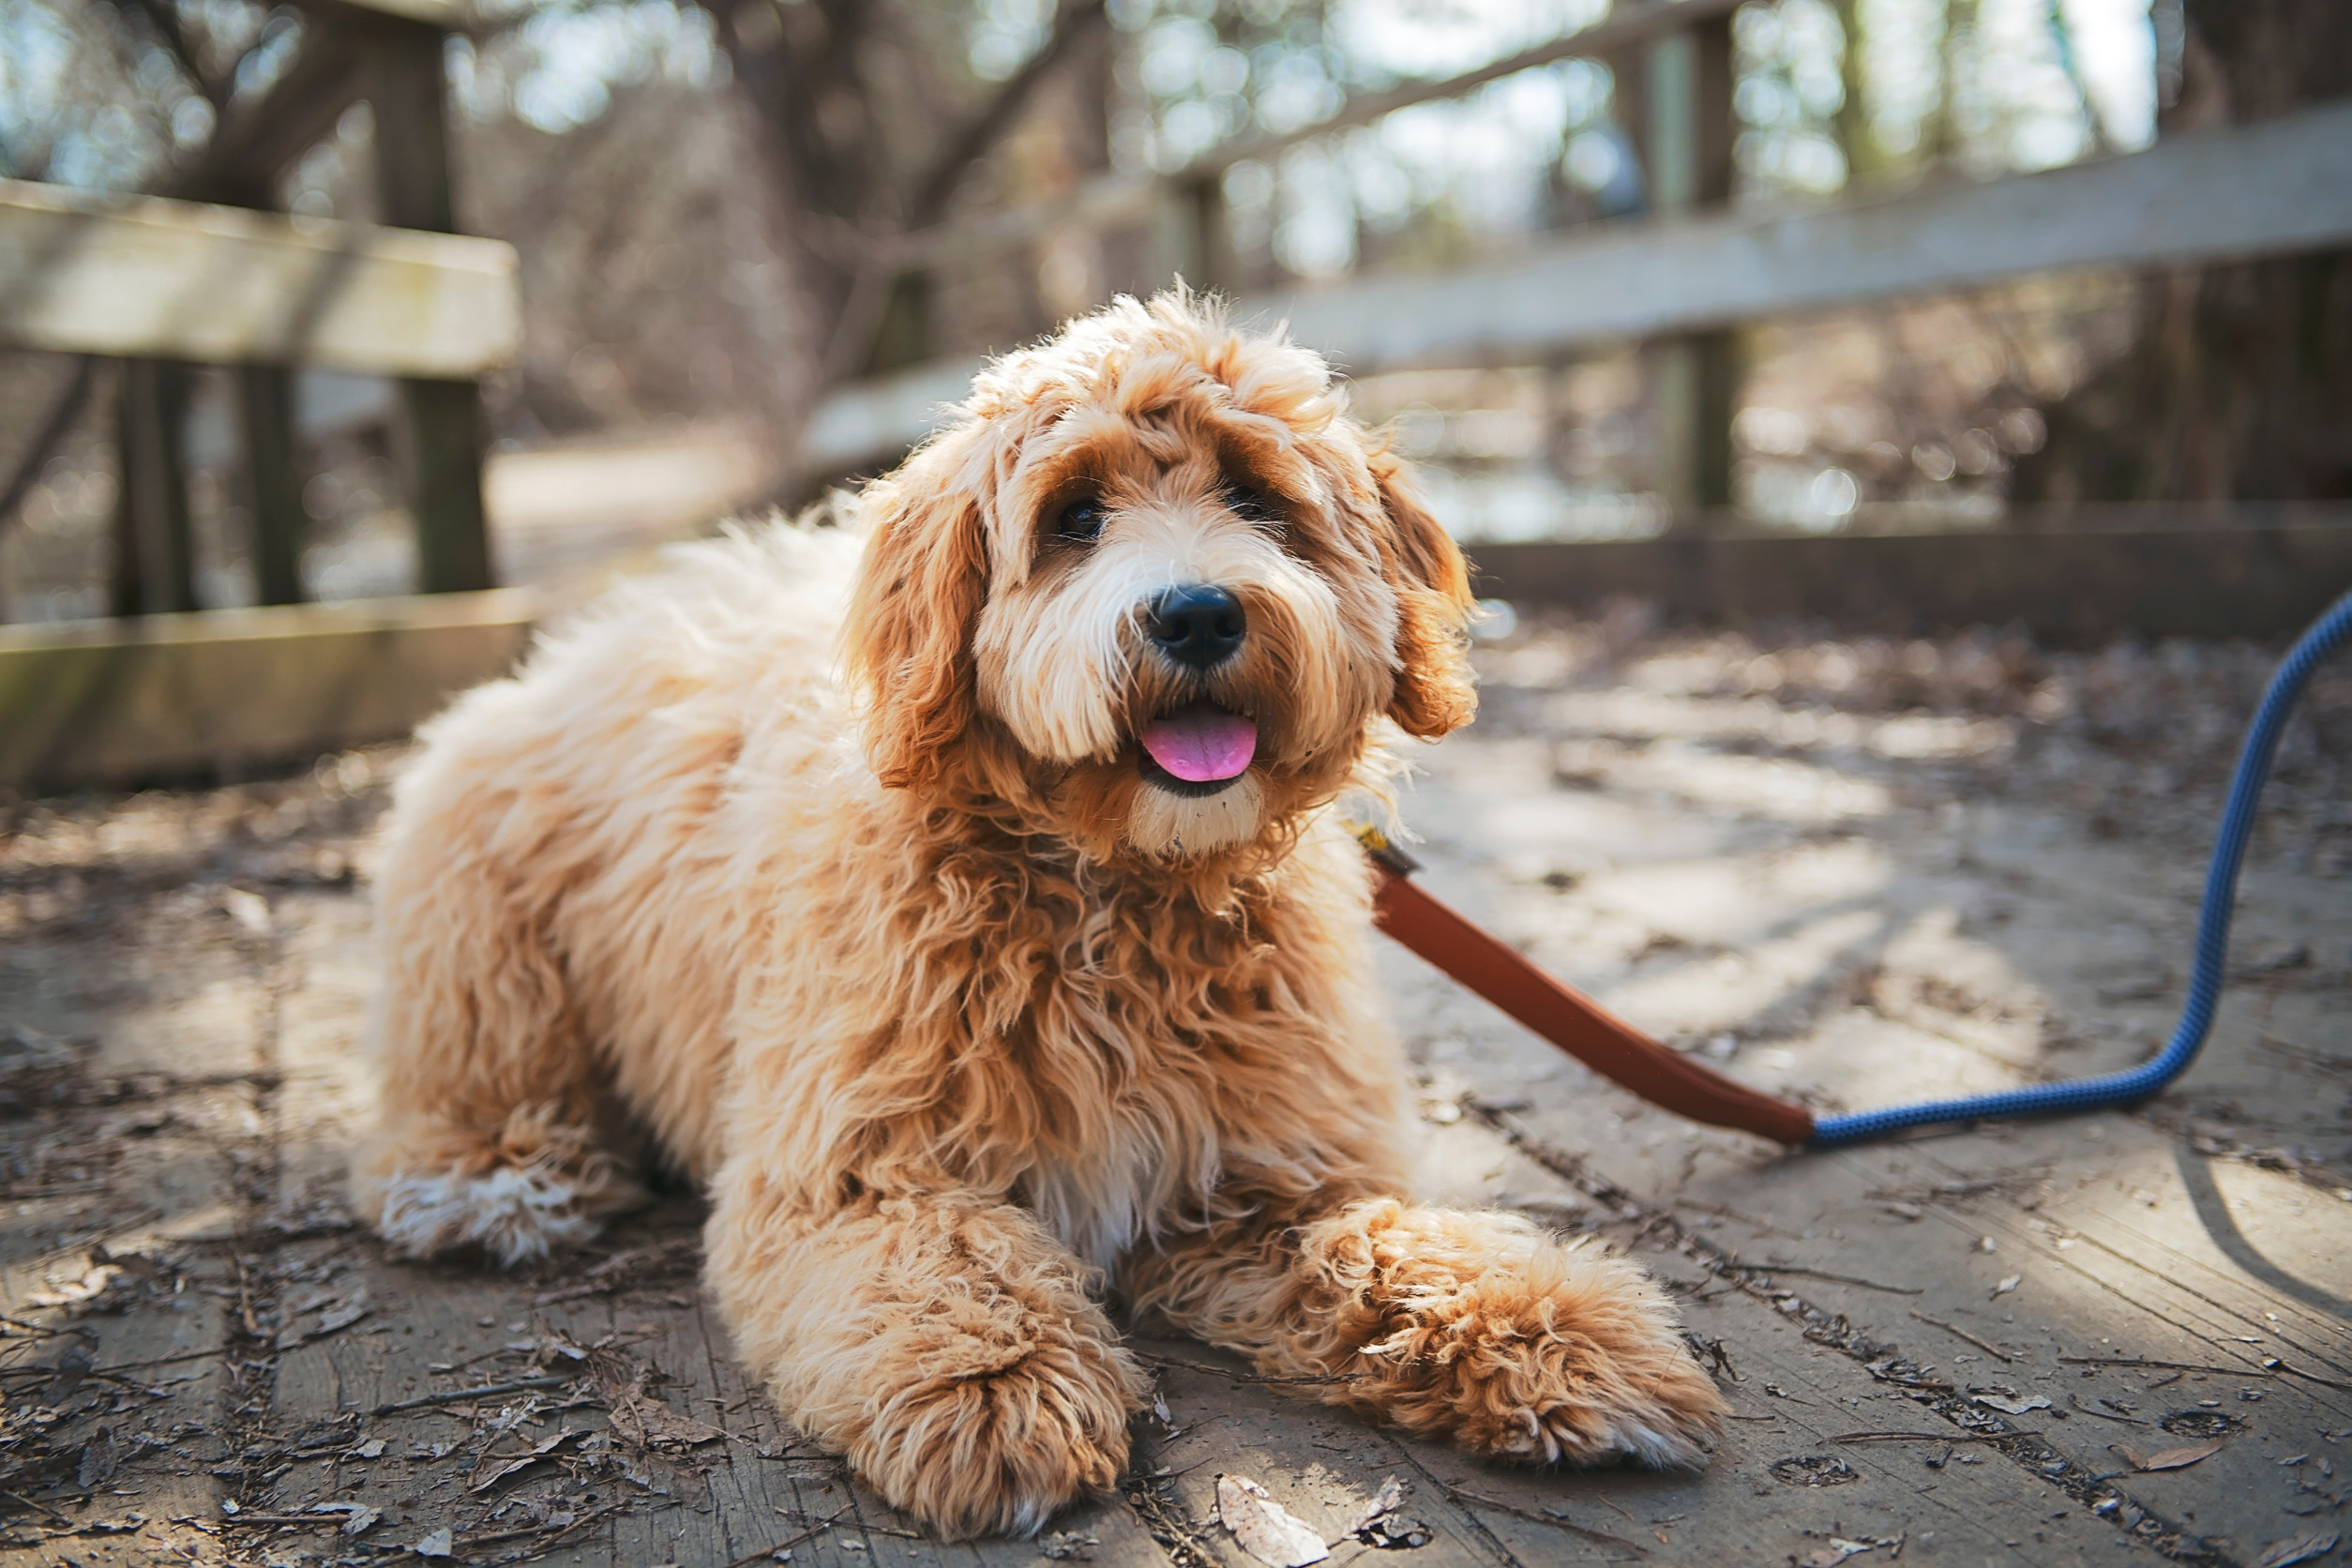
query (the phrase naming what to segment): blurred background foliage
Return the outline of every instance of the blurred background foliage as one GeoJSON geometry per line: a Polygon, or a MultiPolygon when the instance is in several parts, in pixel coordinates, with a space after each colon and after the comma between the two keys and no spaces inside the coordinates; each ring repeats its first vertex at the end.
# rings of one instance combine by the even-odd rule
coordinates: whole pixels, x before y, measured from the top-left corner
{"type": "MultiPolygon", "coordinates": [[[[1601,19],[1608,0],[486,0],[446,53],[460,227],[514,242],[522,259],[528,337],[520,364],[487,389],[495,435],[512,450],[724,427],[776,453],[828,387],[904,364],[1005,350],[1111,296],[1167,281],[1167,237],[1146,218],[908,269],[892,264],[894,240],[965,216],[1071,193],[1102,174],[1176,172],[1213,149],[1323,123],[1352,95],[1467,70],[1601,19]]],[[[1973,295],[1775,322],[1745,331],[1734,494],[1750,520],[1788,528],[1996,525],[2013,503],[2352,495],[2352,282],[2341,255],[2140,277],[2084,272],[1973,295]]],[[[1751,0],[1735,16],[1736,204],[1754,210],[2002,175],[2146,146],[2160,134],[2273,113],[2352,88],[2352,11],[2335,0],[1751,0]]],[[[1646,211],[1649,199],[1608,64],[1578,58],[1229,164],[1217,181],[1216,254],[1192,269],[1240,296],[1369,269],[1436,269],[1646,211]]],[[[202,195],[219,128],[300,68],[307,13],[259,0],[0,0],[0,173],[85,188],[202,195]]],[[[1633,346],[1523,367],[1367,377],[1355,396],[1425,461],[1446,519],[1469,539],[1615,536],[1658,525],[1656,455],[1640,356],[1633,346]]],[[[113,479],[100,395],[62,432],[49,416],[89,373],[53,355],[0,354],[0,483],[19,479],[0,558],[0,616],[97,613],[113,479]]],[[[356,378],[310,378],[305,396],[350,413],[311,421],[312,591],[384,591],[407,568],[384,400],[356,378]]],[[[371,121],[358,104],[248,203],[320,218],[371,219],[371,121]]],[[[226,464],[194,493],[207,604],[250,596],[226,464]]],[[[222,395],[200,377],[192,418],[199,459],[208,405],[222,395]]]]}

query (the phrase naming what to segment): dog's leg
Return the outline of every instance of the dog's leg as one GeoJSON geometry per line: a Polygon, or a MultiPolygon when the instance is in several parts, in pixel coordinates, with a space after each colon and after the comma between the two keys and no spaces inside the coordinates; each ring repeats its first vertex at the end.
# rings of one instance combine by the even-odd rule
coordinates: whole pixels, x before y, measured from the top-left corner
{"type": "Polygon", "coordinates": [[[563,972],[529,901],[489,868],[496,863],[467,837],[460,812],[422,814],[396,844],[379,890],[379,921],[385,969],[370,1022],[370,1043],[380,1078],[377,1128],[354,1159],[353,1186],[361,1212],[397,1251],[415,1257],[476,1247],[509,1266],[592,1238],[605,1216],[643,1200],[627,1165],[609,1151],[599,1123],[607,1113],[593,1055],[580,1040],[563,972]]]}
{"type": "Polygon", "coordinates": [[[1270,1376],[1348,1380],[1300,1386],[1299,1392],[1426,1436],[1443,1436],[1478,1454],[1537,1462],[1589,1462],[1621,1455],[1660,1466],[1698,1465],[1726,1405],[1683,1343],[1677,1316],[1660,1289],[1636,1264],[1589,1247],[1560,1247],[1515,1216],[1434,1208],[1385,1198],[1361,1199],[1318,1213],[1277,1201],[1256,1209],[1241,1199],[1219,1206],[1236,1219],[1130,1258],[1123,1280],[1131,1302],[1205,1339],[1246,1353],[1270,1376]]]}
{"type": "Polygon", "coordinates": [[[1149,1385],[1088,1289],[1100,1277],[1059,1244],[1028,1212],[974,1195],[862,1201],[830,1216],[792,1216],[759,1177],[723,1172],[708,1233],[708,1274],[745,1361],[768,1382],[788,1420],[847,1457],[864,1483],[948,1538],[1032,1533],[1079,1494],[1110,1486],[1127,1459],[1127,1422],[1149,1385]]]}

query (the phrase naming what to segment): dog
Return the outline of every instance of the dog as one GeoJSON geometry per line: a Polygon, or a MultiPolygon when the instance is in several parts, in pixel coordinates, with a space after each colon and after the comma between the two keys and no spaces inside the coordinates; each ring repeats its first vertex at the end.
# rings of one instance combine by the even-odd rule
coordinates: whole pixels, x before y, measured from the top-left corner
{"type": "Polygon", "coordinates": [[[518,676],[474,690],[430,724],[395,794],[377,893],[384,976],[369,1023],[382,1120],[354,1165],[362,1212],[399,1253],[477,1250],[511,1265],[580,1243],[633,1202],[649,1158],[707,1191],[706,1277],[743,1359],[793,1424],[942,1537],[1033,1533],[1067,1502],[1114,1485],[1150,1384],[1108,1309],[1233,1349],[1307,1396],[1506,1460],[1698,1465],[1724,1410],[1661,1290],[1629,1260],[1556,1244],[1521,1218],[1416,1203],[1402,1172],[1407,1072],[1377,999],[1368,865],[1334,803],[1389,778],[1400,736],[1435,740],[1472,718],[1465,561],[1314,353],[1229,325],[1214,303],[1182,291],[1115,304],[981,371],[953,424],[846,505],[842,527],[777,522],[688,547],[537,645],[518,676]]]}

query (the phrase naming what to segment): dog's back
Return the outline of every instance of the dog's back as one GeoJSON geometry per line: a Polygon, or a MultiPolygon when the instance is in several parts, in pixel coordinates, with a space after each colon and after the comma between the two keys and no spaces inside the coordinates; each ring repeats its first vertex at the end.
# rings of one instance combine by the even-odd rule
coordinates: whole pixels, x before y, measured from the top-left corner
{"type": "Polygon", "coordinates": [[[474,1243],[512,1262],[589,1232],[600,1215],[636,1200],[637,1189],[619,1158],[597,1152],[627,1148],[615,1100],[657,1138],[660,1156],[700,1177],[715,1167],[733,985],[775,884],[759,870],[792,835],[780,783],[824,769],[852,790],[864,776],[830,663],[861,538],[844,530],[774,523],[672,550],[666,569],[621,586],[572,624],[543,639],[517,677],[476,688],[422,731],[423,750],[398,786],[378,886],[384,979],[369,1044],[394,1098],[429,1115],[384,1127],[358,1165],[358,1190],[389,1241],[417,1253],[474,1243]]]}

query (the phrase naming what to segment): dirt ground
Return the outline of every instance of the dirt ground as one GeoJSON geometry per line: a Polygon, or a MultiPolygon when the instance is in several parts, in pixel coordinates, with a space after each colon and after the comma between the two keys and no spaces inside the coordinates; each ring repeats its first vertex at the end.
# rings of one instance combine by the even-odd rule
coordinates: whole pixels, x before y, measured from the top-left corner
{"type": "MultiPolygon", "coordinates": [[[[354,1050],[372,964],[366,933],[370,840],[398,750],[333,757],[301,776],[223,789],[15,803],[0,829],[0,1550],[39,1564],[580,1561],[620,1568],[1064,1560],[1250,1568],[1218,1478],[1249,1477],[1342,1561],[1393,1548],[1416,1568],[1469,1563],[2220,1563],[2340,1561],[2352,1454],[2352,673],[2326,673],[2288,741],[2252,860],[2220,1024],[2188,1078],[2137,1111],[1972,1130],[1832,1154],[1798,1154],[1651,1111],[1391,948],[1396,1016],[1422,1080],[1419,1167],[1433,1196],[1515,1208],[1634,1252],[1670,1282],[1737,1414],[1704,1474],[1500,1470],[1279,1395],[1203,1346],[1145,1343],[1162,1381],[1120,1493],[1067,1514],[1042,1542],[933,1545],[779,1423],[736,1369],[696,1280],[698,1202],[677,1193],[586,1254],[521,1275],[389,1261],[341,1206],[339,1162],[367,1098],[354,1050]]],[[[1856,1107],[2106,1069],[2145,1057],[2171,1027],[2221,786],[2270,653],[2193,644],[2054,656],[1996,633],[1909,645],[1662,631],[1632,606],[1593,623],[1524,627],[1482,648],[1487,706],[1476,728],[1433,750],[1406,807],[1432,887],[1620,1011],[1752,1082],[1824,1106],[1856,1107]]]]}

